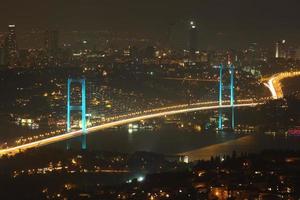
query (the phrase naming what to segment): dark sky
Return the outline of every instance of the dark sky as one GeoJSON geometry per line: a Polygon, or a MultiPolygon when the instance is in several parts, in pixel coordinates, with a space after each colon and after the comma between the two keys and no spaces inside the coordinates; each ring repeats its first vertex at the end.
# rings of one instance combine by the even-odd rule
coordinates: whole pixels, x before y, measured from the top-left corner
{"type": "Polygon", "coordinates": [[[237,43],[250,41],[267,42],[274,40],[285,38],[293,42],[299,43],[300,39],[300,0],[294,0],[70,0],[1,0],[0,25],[0,30],[6,30],[7,24],[12,23],[16,24],[20,30],[25,30],[38,27],[45,28],[53,27],[64,30],[100,30],[107,29],[143,33],[156,37],[163,40],[180,31],[187,20],[194,19],[199,23],[201,37],[208,43],[220,40],[224,43],[237,43]]]}

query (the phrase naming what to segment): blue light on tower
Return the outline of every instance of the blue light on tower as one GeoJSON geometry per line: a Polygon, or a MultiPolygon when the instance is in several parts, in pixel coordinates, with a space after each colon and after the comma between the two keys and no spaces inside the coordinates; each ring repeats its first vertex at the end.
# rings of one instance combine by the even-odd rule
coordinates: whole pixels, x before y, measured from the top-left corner
{"type": "MultiPolygon", "coordinates": [[[[222,106],[222,102],[223,88],[223,66],[221,63],[220,67],[219,82],[219,106],[222,106]]],[[[222,111],[222,108],[219,109],[219,114],[218,129],[221,130],[223,129],[222,111]]]]}
{"type": "MultiPolygon", "coordinates": [[[[87,148],[86,141],[86,135],[87,131],[86,124],[86,84],[85,79],[73,79],[69,78],[67,84],[67,132],[70,132],[71,130],[71,111],[81,111],[82,130],[81,147],[82,149],[86,149],[87,148]],[[71,84],[73,83],[80,83],[81,85],[81,97],[82,97],[80,106],[71,106],[71,84]]],[[[70,141],[68,141],[67,144],[67,149],[70,149],[70,141]]]]}
{"type": "Polygon", "coordinates": [[[235,101],[234,103],[234,72],[235,74],[234,69],[234,65],[232,64],[230,64],[230,102],[232,115],[231,118],[231,126],[233,130],[235,127],[235,120],[234,105],[235,101]]]}
{"type": "MultiPolygon", "coordinates": [[[[234,131],[235,125],[235,119],[234,102],[235,104],[234,95],[234,73],[235,75],[234,66],[231,62],[228,62],[228,65],[230,77],[230,83],[229,87],[230,91],[230,97],[231,115],[231,127],[234,131]]],[[[225,68],[225,67],[222,63],[219,68],[220,72],[219,73],[219,106],[222,106],[223,104],[223,92],[224,88],[223,81],[223,71],[225,68]]],[[[218,130],[222,130],[223,128],[223,123],[222,108],[220,108],[219,111],[219,117],[218,126],[218,130]]],[[[225,87],[227,89],[228,87],[229,86],[225,87]]]]}

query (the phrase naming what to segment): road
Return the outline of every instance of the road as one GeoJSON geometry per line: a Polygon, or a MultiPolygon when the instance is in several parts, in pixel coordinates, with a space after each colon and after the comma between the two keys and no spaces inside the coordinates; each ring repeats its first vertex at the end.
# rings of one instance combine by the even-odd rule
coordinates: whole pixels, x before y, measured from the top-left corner
{"type": "MultiPolygon", "coordinates": [[[[148,114],[144,114],[136,116],[129,115],[129,117],[111,122],[108,122],[97,126],[91,127],[87,129],[87,134],[88,134],[109,128],[143,120],[171,115],[179,114],[183,113],[199,111],[210,110],[222,108],[229,108],[232,106],[228,105],[219,106],[217,105],[204,105],[212,102],[205,102],[200,104],[184,105],[168,107],[164,108],[154,109],[152,113],[146,112],[148,114]]],[[[56,136],[51,137],[25,144],[0,150],[0,156],[7,155],[13,155],[20,152],[24,151],[28,149],[35,148],[66,140],[83,135],[81,130],[78,130],[56,136]]],[[[259,104],[259,101],[254,103],[240,103],[235,105],[235,107],[251,107],[255,106],[259,104]]]]}
{"type": "Polygon", "coordinates": [[[269,78],[268,79],[267,83],[264,83],[264,84],[270,91],[273,99],[278,99],[283,97],[282,85],[281,82],[283,79],[290,78],[298,76],[300,76],[300,71],[294,71],[290,72],[286,72],[278,73],[274,75],[269,78]]]}

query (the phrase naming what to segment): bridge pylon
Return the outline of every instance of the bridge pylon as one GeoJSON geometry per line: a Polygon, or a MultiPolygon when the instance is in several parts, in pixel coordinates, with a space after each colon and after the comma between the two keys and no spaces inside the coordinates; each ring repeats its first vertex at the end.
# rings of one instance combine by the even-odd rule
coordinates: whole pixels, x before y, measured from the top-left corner
{"type": "MultiPolygon", "coordinates": [[[[231,113],[231,127],[234,131],[235,125],[235,114],[234,105],[235,101],[234,92],[234,79],[235,69],[234,65],[230,62],[228,62],[228,65],[225,65],[221,64],[219,68],[219,106],[222,106],[223,104],[223,92],[225,89],[229,89],[230,91],[230,96],[229,94],[230,99],[231,113]],[[224,85],[223,83],[223,79],[224,71],[227,69],[229,71],[230,77],[230,85],[224,85]]],[[[218,124],[218,130],[223,130],[223,117],[222,108],[219,109],[218,124]]]]}
{"type": "MultiPolygon", "coordinates": [[[[76,79],[68,78],[67,85],[67,132],[70,132],[71,130],[71,111],[81,111],[81,122],[82,126],[81,127],[82,132],[81,141],[81,147],[83,150],[87,148],[86,139],[87,130],[86,119],[86,84],[85,79],[76,79]],[[72,106],[71,103],[71,87],[72,83],[80,83],[81,85],[81,105],[77,106],[72,106]]],[[[67,149],[70,149],[70,140],[68,140],[67,143],[67,149]]]]}

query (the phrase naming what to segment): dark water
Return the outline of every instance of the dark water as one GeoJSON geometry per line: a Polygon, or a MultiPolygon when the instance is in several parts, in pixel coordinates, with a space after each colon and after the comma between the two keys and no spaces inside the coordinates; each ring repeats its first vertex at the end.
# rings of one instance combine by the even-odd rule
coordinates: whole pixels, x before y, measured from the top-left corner
{"type": "MultiPolygon", "coordinates": [[[[176,154],[185,152],[189,152],[188,155],[196,158],[194,159],[208,158],[212,155],[217,155],[230,153],[234,150],[238,152],[259,152],[265,149],[281,149],[288,150],[286,149],[300,150],[300,137],[281,135],[252,134],[250,135],[239,135],[231,133],[225,133],[221,134],[213,133],[206,133],[190,132],[173,129],[164,129],[166,130],[154,131],[138,131],[133,133],[129,133],[125,130],[114,130],[102,131],[88,135],[88,148],[92,150],[124,152],[131,153],[137,151],[144,151],[155,152],[165,154],[176,154]]],[[[78,138],[76,141],[73,141],[73,146],[79,146],[78,138]]],[[[59,145],[64,147],[64,142],[59,145]]]]}
{"type": "Polygon", "coordinates": [[[103,150],[116,151],[128,152],[141,151],[146,151],[162,153],[167,154],[173,154],[181,152],[195,149],[200,147],[204,147],[212,144],[225,142],[229,140],[233,140],[239,137],[233,134],[219,135],[213,133],[203,134],[194,132],[190,132],[173,129],[164,130],[156,131],[140,131],[129,133],[125,130],[115,131],[106,131],[93,134],[89,136],[88,140],[88,144],[90,148],[103,150]]]}

